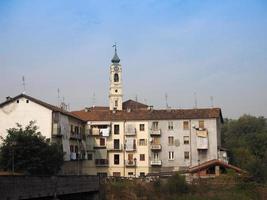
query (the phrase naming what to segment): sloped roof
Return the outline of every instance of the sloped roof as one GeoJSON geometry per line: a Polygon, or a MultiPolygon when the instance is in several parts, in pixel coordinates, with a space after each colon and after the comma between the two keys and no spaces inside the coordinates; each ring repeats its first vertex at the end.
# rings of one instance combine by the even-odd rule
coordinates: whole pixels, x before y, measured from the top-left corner
{"type": "Polygon", "coordinates": [[[217,159],[213,159],[213,160],[208,161],[196,166],[194,166],[188,169],[188,172],[191,173],[196,173],[200,171],[204,170],[212,166],[213,166],[217,165],[222,166],[226,168],[232,169],[239,173],[247,173],[247,172],[235,166],[222,161],[217,159]]]}
{"type": "Polygon", "coordinates": [[[69,112],[58,107],[47,103],[38,99],[32,97],[25,94],[22,94],[18,95],[0,104],[0,108],[4,106],[17,100],[18,99],[23,98],[23,97],[30,100],[31,101],[43,106],[55,112],[59,112],[65,115],[75,118],[79,120],[84,121],[83,119],[78,116],[73,114],[74,113],[69,112]]]}
{"type": "Polygon", "coordinates": [[[123,110],[132,109],[130,110],[137,109],[147,109],[149,106],[145,104],[144,104],[130,99],[122,103],[123,110]]]}
{"type": "Polygon", "coordinates": [[[105,110],[89,110],[86,112],[85,110],[77,111],[73,111],[72,113],[77,116],[86,121],[112,121],[135,120],[162,120],[185,119],[204,119],[219,118],[222,122],[222,116],[220,108],[204,108],[202,109],[184,109],[162,110],[156,110],[140,109],[128,111],[126,110],[119,110],[115,111],[105,110]]]}

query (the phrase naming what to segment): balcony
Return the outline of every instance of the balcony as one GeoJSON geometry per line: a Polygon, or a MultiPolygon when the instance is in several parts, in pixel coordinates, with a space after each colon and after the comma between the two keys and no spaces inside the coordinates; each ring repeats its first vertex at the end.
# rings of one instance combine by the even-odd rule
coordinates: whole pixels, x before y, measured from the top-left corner
{"type": "Polygon", "coordinates": [[[161,129],[151,129],[151,131],[150,135],[156,136],[160,136],[161,134],[161,129]]]}
{"type": "Polygon", "coordinates": [[[92,148],[97,149],[106,149],[107,148],[106,144],[94,144],[94,147],[92,148]]]}
{"type": "Polygon", "coordinates": [[[98,167],[105,167],[109,165],[109,163],[108,159],[95,159],[95,165],[98,167]]]}
{"type": "Polygon", "coordinates": [[[152,149],[150,150],[161,150],[161,144],[151,144],[150,148],[152,149]]]}
{"type": "Polygon", "coordinates": [[[134,128],[128,129],[130,128],[126,129],[125,134],[127,136],[135,136],[136,134],[136,128],[134,128]]]}
{"type": "Polygon", "coordinates": [[[110,151],[122,151],[123,149],[123,144],[119,145],[109,144],[107,146],[107,150],[110,151]]]}
{"type": "Polygon", "coordinates": [[[95,136],[99,136],[100,134],[100,129],[98,128],[92,128],[91,131],[91,135],[95,136]]]}
{"type": "Polygon", "coordinates": [[[60,137],[64,134],[61,133],[61,128],[59,124],[58,123],[54,123],[53,126],[52,136],[56,137],[60,137]]]}
{"type": "Polygon", "coordinates": [[[136,165],[134,160],[126,160],[125,165],[128,167],[135,167],[136,165]]]}
{"type": "Polygon", "coordinates": [[[150,164],[152,165],[150,166],[161,166],[162,165],[162,161],[160,160],[151,160],[150,164]]]}
{"type": "Polygon", "coordinates": [[[125,152],[126,151],[127,152],[136,151],[136,144],[132,145],[128,145],[126,144],[125,152]]]}
{"type": "Polygon", "coordinates": [[[70,139],[77,140],[81,140],[82,139],[81,134],[77,133],[71,133],[70,135],[70,139]]]}

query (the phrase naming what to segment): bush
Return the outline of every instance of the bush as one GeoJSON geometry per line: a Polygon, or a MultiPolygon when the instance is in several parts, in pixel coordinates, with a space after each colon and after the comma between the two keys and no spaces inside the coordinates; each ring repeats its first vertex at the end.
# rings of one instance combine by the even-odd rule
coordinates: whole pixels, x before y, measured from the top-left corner
{"type": "Polygon", "coordinates": [[[178,194],[188,193],[189,191],[189,187],[187,183],[186,184],[185,176],[183,176],[178,173],[168,178],[167,182],[164,186],[166,190],[169,194],[180,193],[178,194]]]}

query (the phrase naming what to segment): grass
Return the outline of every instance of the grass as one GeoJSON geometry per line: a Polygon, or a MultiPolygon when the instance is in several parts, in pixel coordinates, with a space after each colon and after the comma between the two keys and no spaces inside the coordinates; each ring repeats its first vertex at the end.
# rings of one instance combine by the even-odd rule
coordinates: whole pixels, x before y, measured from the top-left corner
{"type": "Polygon", "coordinates": [[[113,200],[173,200],[257,200],[266,199],[267,187],[263,186],[260,187],[256,184],[252,182],[244,182],[242,179],[237,182],[230,184],[231,180],[231,177],[224,176],[214,179],[207,180],[199,182],[195,184],[190,184],[190,185],[186,183],[184,177],[177,174],[177,175],[164,180],[158,180],[154,182],[147,182],[135,180],[122,180],[108,183],[103,186],[104,190],[104,195],[102,199],[113,200]]]}

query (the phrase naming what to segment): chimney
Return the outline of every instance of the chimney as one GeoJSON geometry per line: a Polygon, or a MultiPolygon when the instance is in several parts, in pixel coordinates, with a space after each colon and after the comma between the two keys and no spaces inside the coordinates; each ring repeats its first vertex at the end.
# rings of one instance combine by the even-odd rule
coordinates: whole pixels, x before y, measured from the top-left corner
{"type": "Polygon", "coordinates": [[[8,96],[6,97],[6,101],[8,101],[12,99],[12,97],[8,96]]]}

